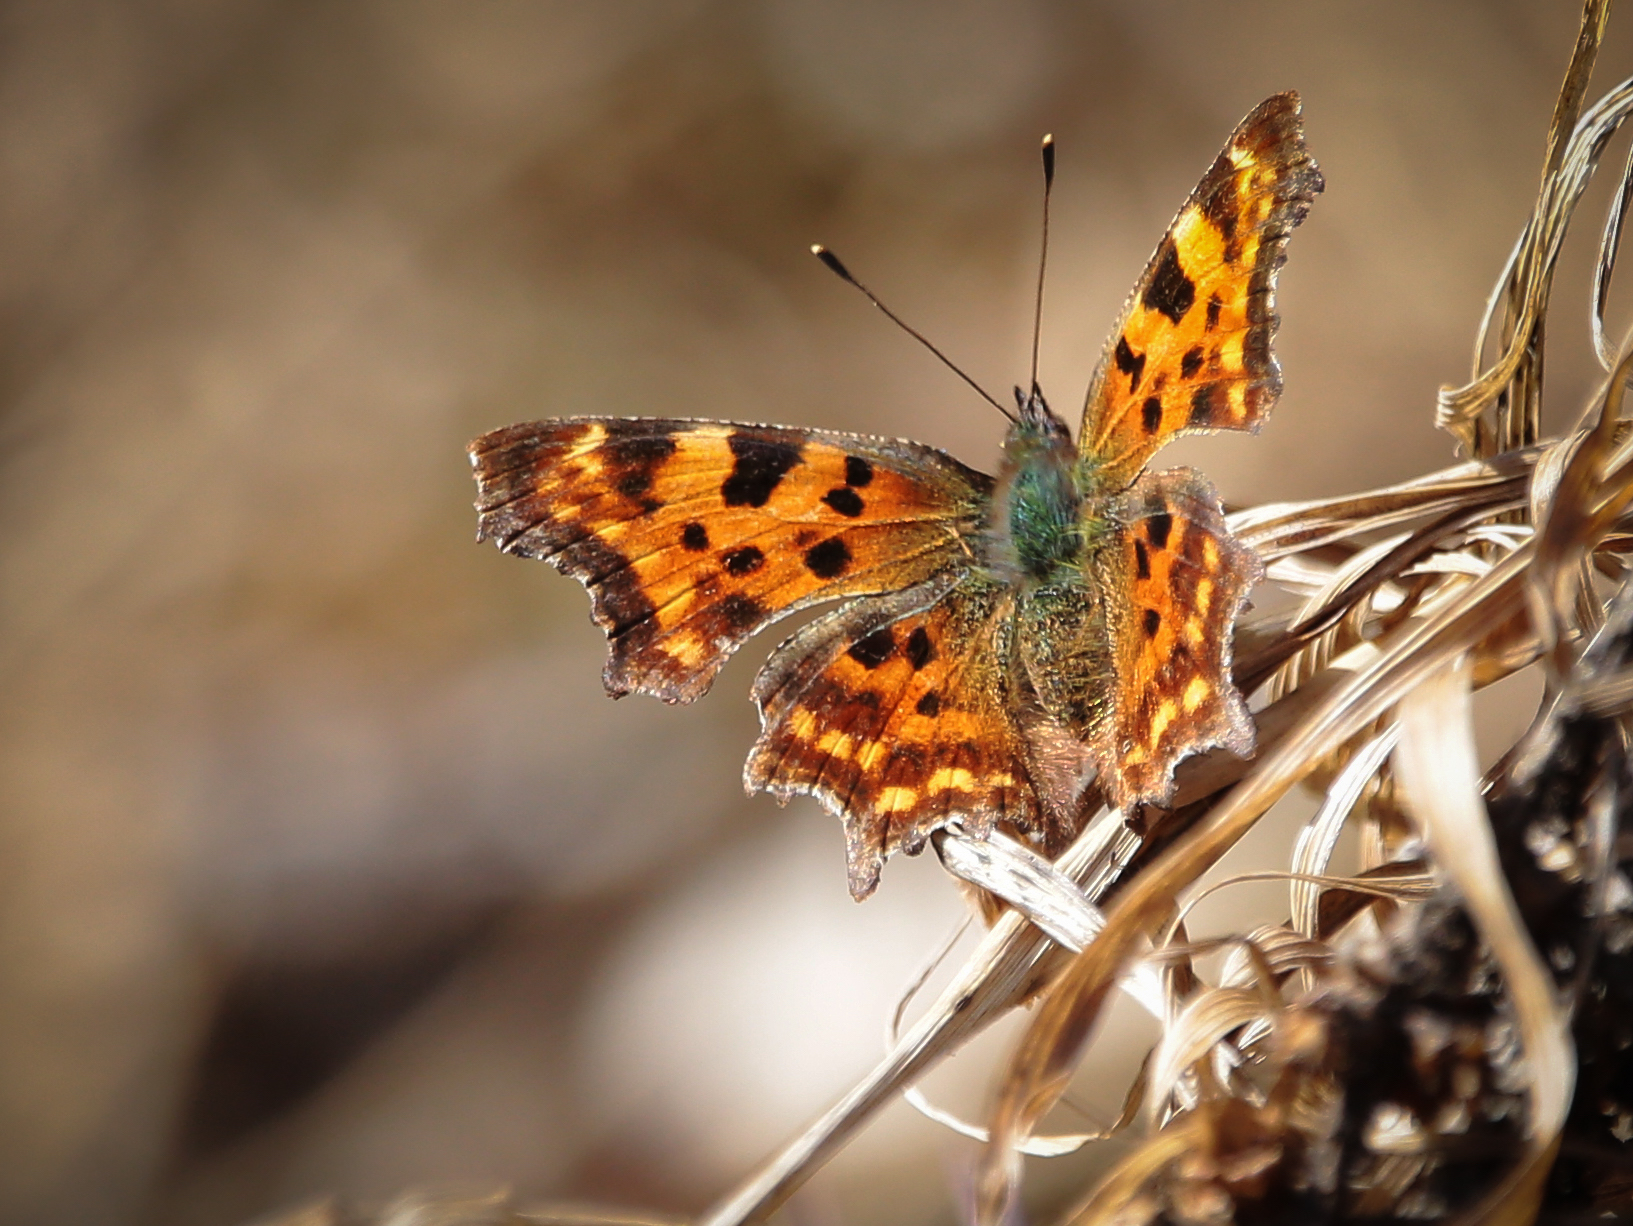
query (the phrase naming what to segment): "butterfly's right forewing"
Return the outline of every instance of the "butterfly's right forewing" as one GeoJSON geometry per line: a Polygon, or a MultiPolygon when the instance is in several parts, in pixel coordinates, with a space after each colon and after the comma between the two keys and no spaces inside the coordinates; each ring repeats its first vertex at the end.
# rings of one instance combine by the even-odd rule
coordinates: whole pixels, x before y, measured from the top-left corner
{"type": "Polygon", "coordinates": [[[688,701],[705,692],[726,660],[751,635],[782,616],[816,602],[860,594],[896,591],[969,561],[969,539],[984,521],[991,480],[930,446],[826,431],[686,420],[579,418],[526,423],[489,433],[470,445],[479,489],[480,535],[509,552],[547,560],[584,583],[611,650],[604,681],[611,693],[646,692],[670,701],[688,701]]]}

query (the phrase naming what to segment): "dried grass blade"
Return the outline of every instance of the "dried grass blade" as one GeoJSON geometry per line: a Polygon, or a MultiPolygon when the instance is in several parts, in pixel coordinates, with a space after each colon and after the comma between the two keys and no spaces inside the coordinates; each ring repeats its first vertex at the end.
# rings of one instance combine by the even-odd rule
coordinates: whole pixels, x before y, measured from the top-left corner
{"type": "MultiPolygon", "coordinates": [[[[616,1211],[605,1211],[592,1208],[547,1207],[517,1213],[509,1219],[473,1219],[486,1225],[491,1222],[493,1226],[686,1226],[686,1220],[680,1217],[644,1212],[629,1214],[616,1211]]],[[[438,1220],[415,1216],[404,1222],[401,1226],[432,1226],[438,1220]]],[[[382,1226],[397,1226],[397,1223],[382,1223],[382,1226]]]]}
{"type": "Polygon", "coordinates": [[[1544,175],[1550,175],[1558,170],[1565,157],[1568,138],[1577,128],[1590,77],[1602,42],[1610,11],[1610,0],[1585,0],[1578,38],[1557,99],[1550,125],[1544,175]]]}
{"type": "MultiPolygon", "coordinates": [[[[1331,947],[1324,942],[1303,936],[1285,925],[1262,925],[1244,937],[1246,945],[1258,951],[1262,958],[1262,965],[1272,975],[1278,977],[1290,971],[1304,967],[1329,963],[1334,956],[1331,947]]],[[[1239,945],[1231,951],[1220,971],[1220,987],[1244,987],[1257,981],[1261,966],[1255,959],[1248,957],[1245,947],[1239,945]]]]}
{"type": "MultiPolygon", "coordinates": [[[[885,1044],[887,1052],[898,1044],[903,1017],[912,1001],[970,927],[972,918],[966,917],[943,944],[924,964],[903,993],[886,1027],[885,1044]]],[[[984,1129],[932,1104],[916,1086],[909,1086],[904,1093],[904,1100],[929,1119],[963,1135],[984,1143],[988,1137],[984,1129]]],[[[1112,1135],[1115,1128],[1109,1132],[1077,1134],[1061,1137],[1036,1137],[1029,1142],[1026,1152],[1034,1156],[1060,1156],[1074,1151],[1085,1143],[1112,1135]]]]}
{"type": "MultiPolygon", "coordinates": [[[[1361,550],[1336,571],[1322,592],[1307,599],[1291,624],[1285,628],[1275,648],[1287,661],[1272,681],[1272,693],[1278,696],[1297,687],[1304,676],[1325,664],[1327,657],[1360,638],[1359,626],[1345,643],[1342,634],[1344,618],[1362,619],[1368,615],[1364,600],[1395,580],[1406,578],[1447,539],[1459,537],[1492,515],[1525,507],[1525,496],[1517,491],[1506,503],[1453,510],[1409,533],[1392,537],[1361,550]],[[1315,647],[1314,659],[1294,659],[1295,654],[1315,647]]],[[[1464,568],[1477,576],[1489,569],[1489,562],[1482,560],[1480,564],[1464,568]]]]}
{"type": "Polygon", "coordinates": [[[1633,336],[1625,339],[1615,368],[1600,394],[1598,420],[1591,428],[1569,438],[1556,447],[1562,461],[1552,459],[1538,475],[1559,465],[1557,481],[1537,523],[1535,539],[1536,560],[1528,593],[1534,623],[1543,633],[1545,647],[1552,648],[1556,680],[1566,673],[1571,662],[1565,653],[1584,574],[1580,564],[1633,499],[1633,464],[1618,461],[1627,444],[1617,448],[1617,435],[1628,376],[1633,373],[1633,336]]]}
{"type": "MultiPolygon", "coordinates": [[[[1188,1115],[1172,1123],[1122,1159],[1107,1175],[1086,1199],[1060,1219],[1060,1226],[1099,1226],[1124,1220],[1125,1213],[1140,1194],[1147,1183],[1169,1165],[1191,1151],[1205,1134],[1200,1116],[1188,1115]]],[[[1130,1213],[1128,1220],[1142,1221],[1146,1215],[1130,1213]]]]}
{"type": "MultiPolygon", "coordinates": [[[[1510,311],[1505,352],[1465,387],[1440,389],[1436,423],[1451,433],[1473,456],[1481,453],[1475,421],[1515,377],[1524,362],[1546,307],[1557,257],[1574,210],[1593,173],[1605,145],[1633,107],[1633,82],[1622,82],[1578,121],[1556,164],[1545,174],[1541,192],[1516,253],[1493,300],[1509,299],[1510,311]]],[[[1583,24],[1587,33],[1598,4],[1591,0],[1583,24]]],[[[1486,331],[1482,328],[1475,361],[1479,362],[1486,331]]]]}
{"type": "Polygon", "coordinates": [[[1254,548],[1265,562],[1427,516],[1484,507],[1491,511],[1518,498],[1542,449],[1530,448],[1483,460],[1467,462],[1403,483],[1356,495],[1297,503],[1275,503],[1238,511],[1227,517],[1232,532],[1254,548]]]}
{"type": "MultiPolygon", "coordinates": [[[[1029,1138],[1022,1151],[1029,1156],[1046,1157],[1059,1157],[1075,1152],[1091,1142],[1109,1139],[1118,1133],[1116,1125],[1108,1129],[1072,1134],[1056,1134],[1029,1138]]],[[[990,1139],[987,1130],[929,1102],[917,1086],[908,1088],[903,1098],[922,1115],[958,1134],[984,1144],[990,1139]]]]}
{"type": "Polygon", "coordinates": [[[1507,557],[1421,623],[1410,627],[1369,667],[1338,684],[1280,744],[1263,755],[1253,770],[1204,818],[1135,877],[1108,911],[1105,931],[1062,973],[1018,1047],[1000,1089],[977,1187],[977,1221],[989,1225],[1000,1221],[1019,1177],[1019,1158],[1014,1148],[1059,1097],[1095,1027],[1106,996],[1140,940],[1159,924],[1177,892],[1190,884],[1240,838],[1264,812],[1322,760],[1400,700],[1416,684],[1519,612],[1530,546],[1507,557]]]}
{"type": "MultiPolygon", "coordinates": [[[[1137,1118],[1145,1096],[1151,1056],[1148,1052],[1127,1092],[1118,1118],[1107,1128],[1093,1131],[1032,1137],[1023,1150],[1028,1156],[1057,1157],[1073,1153],[1090,1143],[1110,1139],[1119,1135],[1137,1118]]],[[[984,1144],[989,1140],[988,1131],[930,1103],[915,1085],[905,1092],[904,1099],[923,1115],[959,1134],[984,1144]]]]}
{"type": "Polygon", "coordinates": [[[1414,859],[1388,861],[1372,867],[1351,878],[1329,881],[1319,902],[1317,938],[1329,940],[1371,899],[1388,898],[1406,901],[1422,901],[1432,897],[1442,883],[1430,870],[1426,860],[1414,859]]]}
{"type": "Polygon", "coordinates": [[[1075,951],[1085,947],[1104,928],[1104,915],[1072,880],[1054,865],[998,830],[979,840],[954,828],[934,835],[934,845],[944,867],[957,876],[997,895],[1012,905],[1058,943],[1075,951]]]}
{"type": "Polygon", "coordinates": [[[1622,174],[1618,191],[1608,211],[1595,270],[1593,289],[1593,308],[1591,316],[1591,336],[1596,355],[1607,372],[1616,360],[1607,340],[1604,323],[1611,283],[1618,256],[1622,232],[1629,206],[1633,201],[1633,149],[1630,149],[1622,174]]]}
{"type": "Polygon", "coordinates": [[[1578,687],[1575,696],[1579,708],[1585,715],[1602,717],[1618,715],[1633,707],[1633,669],[1623,669],[1611,674],[1591,679],[1578,687]]]}
{"type": "Polygon", "coordinates": [[[1319,622],[1331,623],[1330,615],[1322,616],[1329,606],[1336,606],[1342,596],[1379,563],[1412,539],[1413,533],[1402,532],[1386,537],[1359,550],[1342,564],[1334,568],[1324,587],[1307,598],[1290,621],[1290,632],[1300,632],[1319,622]]]}
{"type": "Polygon", "coordinates": [[[1231,1032],[1266,1017],[1272,1007],[1263,990],[1256,986],[1251,988],[1227,987],[1210,989],[1193,998],[1164,1032],[1153,1059],[1145,1109],[1148,1120],[1153,1126],[1158,1124],[1182,1073],[1203,1058],[1231,1032]]]}
{"type": "Polygon", "coordinates": [[[1290,864],[1294,876],[1290,888],[1290,913],[1293,929],[1307,937],[1314,938],[1318,933],[1320,888],[1302,876],[1324,874],[1347,818],[1368,783],[1382,766],[1398,737],[1398,725],[1392,724],[1358,750],[1328,788],[1321,808],[1298,834],[1290,864]]]}

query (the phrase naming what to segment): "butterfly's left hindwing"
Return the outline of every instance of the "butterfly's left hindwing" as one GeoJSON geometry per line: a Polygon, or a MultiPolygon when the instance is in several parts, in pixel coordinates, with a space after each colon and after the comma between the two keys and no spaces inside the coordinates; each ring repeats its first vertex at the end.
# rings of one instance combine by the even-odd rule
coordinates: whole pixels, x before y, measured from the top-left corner
{"type": "Polygon", "coordinates": [[[1233,632],[1236,615],[1264,569],[1256,554],[1228,532],[1216,493],[1205,479],[1186,469],[1147,474],[1107,507],[1112,527],[1097,562],[1097,579],[1108,590],[1127,592],[1127,598],[1109,602],[1108,639],[1118,681],[1104,722],[1087,743],[1110,802],[1121,807],[1137,802],[1165,803],[1171,794],[1173,769],[1183,757],[1220,745],[1245,758],[1254,748],[1254,725],[1231,675],[1233,632]]]}
{"type": "Polygon", "coordinates": [[[913,443],[822,431],[681,420],[577,418],[527,423],[491,432],[470,445],[478,486],[479,535],[511,553],[547,560],[585,584],[611,649],[604,680],[611,693],[643,692],[672,701],[690,701],[705,692],[731,652],[769,622],[816,601],[903,589],[968,561],[968,538],[983,521],[991,480],[929,447],[913,443]]]}

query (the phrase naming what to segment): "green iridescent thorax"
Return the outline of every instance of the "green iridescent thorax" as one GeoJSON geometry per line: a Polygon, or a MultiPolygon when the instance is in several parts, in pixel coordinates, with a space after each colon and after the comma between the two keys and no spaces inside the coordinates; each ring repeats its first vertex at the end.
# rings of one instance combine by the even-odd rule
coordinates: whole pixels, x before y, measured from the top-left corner
{"type": "Polygon", "coordinates": [[[1027,398],[1017,389],[1016,395],[1021,413],[1006,435],[988,540],[988,566],[1005,579],[1046,582],[1082,565],[1086,531],[1092,535],[1093,517],[1085,518],[1084,498],[1080,488],[1077,450],[1064,423],[1050,411],[1037,389],[1027,398]]]}

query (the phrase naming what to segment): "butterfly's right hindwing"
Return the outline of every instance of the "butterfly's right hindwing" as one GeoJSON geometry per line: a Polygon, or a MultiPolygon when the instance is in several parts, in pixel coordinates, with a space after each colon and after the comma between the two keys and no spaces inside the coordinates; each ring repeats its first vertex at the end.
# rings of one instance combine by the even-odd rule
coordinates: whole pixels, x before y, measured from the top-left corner
{"type": "Polygon", "coordinates": [[[755,682],[754,697],[761,710],[762,732],[744,773],[750,790],[768,789],[780,798],[809,793],[845,819],[852,894],[861,899],[872,892],[884,858],[898,849],[917,851],[930,833],[956,817],[978,835],[1002,820],[1024,831],[1037,831],[1043,813],[1027,767],[1027,750],[1013,716],[1017,700],[1006,665],[1013,629],[1014,590],[966,570],[899,593],[856,601],[803,628],[778,649],[755,682]]]}

